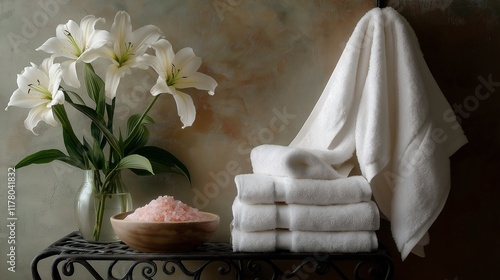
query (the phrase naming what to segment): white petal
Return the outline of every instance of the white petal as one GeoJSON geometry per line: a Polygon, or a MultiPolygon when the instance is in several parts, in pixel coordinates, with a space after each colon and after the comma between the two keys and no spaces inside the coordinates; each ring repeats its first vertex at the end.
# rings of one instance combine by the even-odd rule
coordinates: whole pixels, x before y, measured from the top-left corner
{"type": "Polygon", "coordinates": [[[65,26],[65,32],[69,32],[69,33],[73,38],[80,49],[82,52],[85,45],[85,39],[84,34],[81,29],[79,25],[75,22],[71,20],[69,20],[67,24],[65,26]]]}
{"type": "Polygon", "coordinates": [[[126,66],[119,67],[115,64],[111,64],[107,69],[106,73],[105,84],[105,92],[106,96],[108,99],[112,99],[116,97],[116,92],[121,78],[126,74],[130,74],[130,68],[126,66]]]}
{"type": "Polygon", "coordinates": [[[56,37],[57,37],[62,40],[67,40],[67,35],[66,30],[67,32],[67,25],[71,22],[75,22],[71,20],[70,20],[65,24],[59,24],[56,28],[56,37]]]}
{"type": "Polygon", "coordinates": [[[59,89],[60,84],[62,76],[62,72],[61,67],[59,63],[50,66],[48,75],[49,77],[49,83],[46,87],[53,96],[59,89]]]}
{"type": "Polygon", "coordinates": [[[192,87],[196,88],[200,90],[205,90],[209,91],[209,94],[213,96],[215,89],[218,85],[216,81],[211,77],[202,73],[196,72],[185,78],[181,78],[176,81],[175,86],[177,88],[187,88],[192,87]]]}
{"type": "Polygon", "coordinates": [[[187,127],[192,125],[196,117],[196,111],[192,98],[187,94],[179,91],[175,91],[177,92],[173,94],[177,107],[178,114],[182,123],[183,123],[183,128],[187,127]]]}
{"type": "Polygon", "coordinates": [[[164,75],[162,76],[166,78],[172,71],[172,63],[175,56],[171,43],[164,39],[162,39],[151,45],[155,51],[157,59],[158,69],[155,69],[159,75],[164,75]]]}
{"type": "MultiPolygon", "coordinates": [[[[54,60],[54,56],[52,56],[43,60],[38,68],[45,73],[47,77],[49,76],[50,68],[54,65],[53,60],[54,60]]],[[[43,83],[43,84],[48,85],[48,81],[47,83],[43,83]]]]}
{"type": "Polygon", "coordinates": [[[86,39],[90,37],[95,30],[95,25],[98,21],[105,22],[105,19],[101,18],[96,18],[96,17],[92,15],[88,15],[83,18],[82,19],[80,23],[80,28],[82,32],[83,37],[86,39]]]}
{"type": "Polygon", "coordinates": [[[114,46],[114,50],[116,54],[120,54],[125,53],[123,49],[131,38],[128,38],[132,32],[131,20],[129,14],[123,11],[118,11],[115,16],[115,18],[111,28],[111,34],[115,39],[114,46]]]}
{"type": "Polygon", "coordinates": [[[90,49],[100,48],[110,42],[111,42],[111,36],[109,32],[104,30],[95,30],[87,40],[87,44],[86,51],[90,49]]]}
{"type": "Polygon", "coordinates": [[[146,54],[145,54],[139,58],[142,63],[148,66],[153,68],[158,74],[161,77],[165,80],[166,80],[166,71],[164,68],[164,66],[160,61],[158,57],[146,54]]]}
{"type": "Polygon", "coordinates": [[[125,65],[131,68],[147,69],[149,66],[149,65],[145,63],[145,61],[141,58],[145,55],[144,54],[140,56],[135,56],[135,55],[128,59],[123,65],[125,65]]]}
{"type": "Polygon", "coordinates": [[[150,91],[153,96],[156,96],[162,93],[174,94],[173,93],[171,89],[170,89],[166,83],[165,79],[161,78],[163,77],[158,77],[156,84],[152,87],[150,91]]]}
{"type": "MultiPolygon", "coordinates": [[[[75,58],[79,56],[83,50],[84,44],[84,39],[81,31],[77,23],[71,20],[70,20],[65,24],[61,24],[57,26],[56,31],[56,36],[59,40],[65,46],[62,50],[66,57],[75,58]],[[76,42],[76,46],[69,40],[68,35],[68,31],[76,42]]],[[[61,54],[58,56],[62,56],[61,54]]]]}
{"type": "MultiPolygon", "coordinates": [[[[21,74],[18,74],[17,78],[17,82],[19,89],[23,92],[27,93],[30,89],[29,85],[31,84],[35,84],[35,85],[39,83],[43,85],[48,85],[49,83],[49,79],[47,73],[41,70],[36,67],[26,67],[21,74]]],[[[32,91],[34,96],[42,95],[36,91],[32,91]]]]}
{"type": "Polygon", "coordinates": [[[17,82],[19,87],[12,95],[7,107],[12,106],[27,108],[32,108],[45,105],[53,101],[54,97],[57,97],[56,103],[64,102],[64,99],[58,91],[61,78],[61,69],[59,64],[53,64],[53,58],[46,58],[39,67],[33,64],[33,67],[26,67],[21,74],[18,75],[17,82]],[[41,92],[35,88],[41,88],[41,92]]]}
{"type": "Polygon", "coordinates": [[[62,74],[62,78],[66,84],[72,87],[76,88],[80,88],[81,85],[77,75],[76,66],[76,61],[74,60],[69,60],[61,63],[62,74]]]}
{"type": "Polygon", "coordinates": [[[57,57],[65,57],[73,59],[76,59],[77,57],[75,54],[75,50],[73,46],[66,40],[62,40],[56,37],[51,37],[53,38],[50,38],[43,44],[38,48],[35,50],[39,51],[43,51],[47,53],[52,54],[57,57]]]}
{"type": "Polygon", "coordinates": [[[86,63],[90,63],[99,58],[107,58],[111,60],[114,60],[114,53],[112,49],[106,46],[105,46],[98,48],[94,49],[90,49],[85,52],[80,56],[80,60],[84,61],[86,63]]]}
{"type": "Polygon", "coordinates": [[[64,102],[64,94],[63,92],[59,90],[54,94],[51,102],[46,105],[47,108],[49,108],[55,105],[59,104],[63,104],[64,102]]]}
{"type": "Polygon", "coordinates": [[[134,53],[137,55],[141,55],[148,49],[149,45],[157,41],[162,36],[161,31],[159,28],[153,25],[148,25],[140,28],[131,33],[132,41],[134,44],[134,53]]]}
{"type": "Polygon", "coordinates": [[[38,106],[44,106],[51,100],[41,98],[40,94],[38,95],[25,92],[24,92],[19,89],[17,89],[12,95],[9,102],[7,106],[8,107],[14,106],[22,108],[32,108],[38,106]]]}
{"type": "Polygon", "coordinates": [[[192,73],[196,72],[199,68],[201,64],[201,58],[197,57],[194,53],[192,49],[193,48],[184,48],[182,49],[176,53],[174,60],[173,58],[173,63],[176,67],[176,68],[181,70],[181,74],[185,76],[189,75],[192,73]]]}
{"type": "Polygon", "coordinates": [[[57,126],[57,122],[54,118],[52,111],[52,109],[46,107],[46,106],[41,105],[31,109],[27,117],[24,122],[25,128],[26,128],[31,131],[32,131],[33,134],[38,135],[38,134],[34,132],[34,129],[40,121],[44,121],[49,124],[53,126],[57,126]]]}

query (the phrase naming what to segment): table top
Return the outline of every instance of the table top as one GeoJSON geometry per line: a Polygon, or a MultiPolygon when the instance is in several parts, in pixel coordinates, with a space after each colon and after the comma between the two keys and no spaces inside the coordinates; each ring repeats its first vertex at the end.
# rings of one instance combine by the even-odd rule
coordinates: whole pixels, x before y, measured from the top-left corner
{"type": "Polygon", "coordinates": [[[82,255],[80,254],[99,256],[103,257],[116,255],[133,257],[136,256],[155,258],[166,257],[177,257],[185,259],[189,259],[193,257],[197,259],[204,259],[218,257],[229,256],[242,259],[265,255],[269,258],[276,259],[300,259],[309,256],[325,257],[327,254],[329,258],[354,259],[358,259],[382,256],[387,256],[385,250],[382,249],[374,252],[358,253],[333,253],[301,252],[280,251],[270,252],[233,252],[231,244],[223,242],[208,242],[196,249],[192,251],[180,253],[142,253],[132,248],[120,241],[111,243],[95,243],[84,240],[78,231],[74,231],[63,237],[47,247],[44,251],[48,251],[59,254],[70,255],[82,255]]]}

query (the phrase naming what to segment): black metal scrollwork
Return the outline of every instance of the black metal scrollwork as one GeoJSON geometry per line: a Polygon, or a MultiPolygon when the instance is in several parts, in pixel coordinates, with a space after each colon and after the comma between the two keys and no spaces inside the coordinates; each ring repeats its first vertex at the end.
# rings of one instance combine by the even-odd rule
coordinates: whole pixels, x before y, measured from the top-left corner
{"type": "Polygon", "coordinates": [[[68,277],[82,277],[79,273],[75,276],[75,264],[83,267],[95,279],[128,280],[136,279],[142,276],[143,279],[152,280],[157,276],[175,279],[181,273],[196,280],[200,280],[203,274],[217,274],[225,279],[242,279],[247,276],[252,276],[255,280],[268,279],[306,279],[312,274],[323,276],[329,279],[335,274],[342,279],[391,279],[393,272],[393,264],[391,259],[382,251],[370,253],[348,254],[332,253],[301,253],[281,252],[255,253],[233,252],[231,245],[226,243],[208,243],[189,253],[171,253],[159,254],[141,253],[120,242],[109,244],[99,244],[86,242],[78,232],[73,232],[48,247],[32,260],[32,274],[34,280],[42,280],[38,271],[38,266],[41,260],[51,257],[55,257],[52,263],[52,279],[61,280],[61,274],[68,277]],[[107,265],[107,276],[103,278],[92,265],[96,262],[107,265]],[[342,264],[346,262],[356,264],[353,270],[351,265],[348,272],[342,264]],[[277,261],[290,261],[285,265],[277,261]],[[118,273],[123,267],[125,272],[118,273]]]}
{"type": "Polygon", "coordinates": [[[152,280],[155,275],[156,275],[158,271],[156,263],[152,260],[142,260],[134,261],[129,267],[125,273],[123,277],[120,278],[115,276],[113,272],[116,271],[114,266],[120,262],[116,260],[111,263],[108,269],[108,279],[113,280],[130,280],[137,279],[137,277],[134,277],[134,273],[137,267],[140,267],[140,271],[143,279],[152,280]]]}
{"type": "Polygon", "coordinates": [[[80,259],[68,259],[62,258],[60,257],[55,260],[53,264],[52,271],[52,279],[57,280],[61,280],[61,276],[60,276],[58,268],[58,264],[62,262],[61,271],[64,276],[73,276],[75,271],[74,264],[77,263],[83,266],[94,278],[95,279],[103,279],[99,274],[88,261],[80,259]]]}
{"type": "MultiPolygon", "coordinates": [[[[273,271],[272,275],[268,275],[268,279],[277,279],[278,276],[282,276],[285,274],[275,263],[270,260],[266,258],[258,258],[260,259],[255,258],[257,259],[252,259],[248,260],[247,264],[247,268],[250,273],[252,277],[257,277],[264,272],[264,271],[261,264],[265,264],[269,266],[272,270],[273,271]]],[[[260,278],[255,278],[258,279],[262,279],[260,278]]]]}
{"type": "Polygon", "coordinates": [[[237,265],[233,261],[226,259],[218,259],[216,260],[210,260],[206,261],[199,266],[193,270],[188,269],[184,264],[182,260],[168,260],[164,261],[162,268],[163,273],[167,275],[173,275],[176,271],[176,267],[180,269],[184,275],[189,276],[194,278],[192,279],[200,279],[204,272],[207,267],[212,264],[217,263],[221,263],[217,270],[220,276],[228,275],[234,268],[235,272],[235,276],[239,274],[239,269],[237,265]]]}
{"type": "Polygon", "coordinates": [[[385,257],[380,257],[382,258],[377,258],[360,261],[355,268],[355,280],[381,279],[390,279],[392,276],[393,265],[391,260],[385,257]]]}
{"type": "Polygon", "coordinates": [[[325,261],[321,261],[311,257],[308,257],[302,261],[299,265],[294,266],[294,268],[290,273],[285,273],[284,278],[290,278],[295,277],[301,279],[305,279],[309,278],[308,275],[313,274],[324,276],[331,274],[331,269],[342,279],[349,279],[349,277],[333,262],[327,260],[325,261]]]}

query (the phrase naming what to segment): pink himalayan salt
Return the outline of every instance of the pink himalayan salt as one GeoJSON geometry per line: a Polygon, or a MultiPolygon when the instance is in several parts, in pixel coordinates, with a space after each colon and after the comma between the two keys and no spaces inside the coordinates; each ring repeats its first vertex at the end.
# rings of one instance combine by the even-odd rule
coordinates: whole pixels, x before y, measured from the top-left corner
{"type": "Polygon", "coordinates": [[[132,220],[156,222],[173,222],[196,221],[201,221],[206,219],[205,215],[197,209],[188,206],[180,201],[176,200],[171,196],[164,195],[166,196],[159,196],[157,199],[153,200],[148,204],[142,207],[138,208],[132,213],[125,218],[125,220],[132,220]]]}

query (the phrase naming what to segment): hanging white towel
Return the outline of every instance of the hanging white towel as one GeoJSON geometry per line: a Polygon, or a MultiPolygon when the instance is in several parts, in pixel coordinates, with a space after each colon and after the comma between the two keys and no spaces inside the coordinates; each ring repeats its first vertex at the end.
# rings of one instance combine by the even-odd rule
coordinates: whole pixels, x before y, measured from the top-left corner
{"type": "Polygon", "coordinates": [[[350,159],[355,153],[362,173],[371,184],[374,197],[382,213],[391,220],[392,234],[404,260],[426,233],[444,206],[450,187],[449,157],[467,141],[453,111],[443,95],[427,66],[420,50],[417,38],[407,21],[392,8],[375,8],[367,13],[358,23],[343,52],[332,75],[312,112],[290,146],[321,151],[327,163],[338,164],[350,159]]]}
{"type": "Polygon", "coordinates": [[[315,151],[287,146],[265,144],[253,148],[250,154],[251,164],[253,169],[253,173],[257,173],[294,178],[323,179],[335,179],[347,176],[352,169],[352,165],[342,166],[340,170],[336,170],[333,166],[323,160],[322,158],[315,154],[315,151]]]}
{"type": "Polygon", "coordinates": [[[280,177],[261,174],[240,174],[235,176],[235,182],[237,190],[237,198],[242,202],[248,204],[272,204],[278,202],[290,204],[324,205],[357,203],[371,200],[372,194],[370,185],[363,176],[353,176],[331,180],[297,179],[286,177],[280,177]]]}
{"type": "Polygon", "coordinates": [[[379,230],[380,218],[378,209],[376,205],[373,201],[352,204],[321,206],[292,204],[245,204],[236,198],[233,203],[232,209],[233,213],[233,224],[235,229],[246,231],[263,231],[281,228],[292,230],[311,231],[349,231],[372,230],[379,230]]]}
{"type": "Polygon", "coordinates": [[[288,250],[292,252],[310,252],[347,253],[370,252],[378,249],[378,241],[375,232],[371,231],[335,232],[292,231],[284,230],[277,230],[254,232],[246,232],[234,229],[231,232],[231,240],[234,252],[270,252],[278,250],[288,250]]]}

